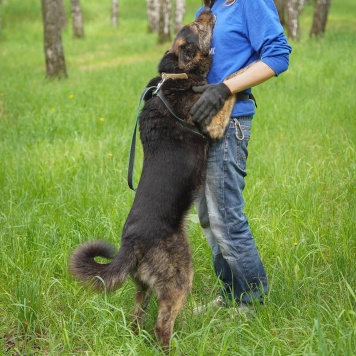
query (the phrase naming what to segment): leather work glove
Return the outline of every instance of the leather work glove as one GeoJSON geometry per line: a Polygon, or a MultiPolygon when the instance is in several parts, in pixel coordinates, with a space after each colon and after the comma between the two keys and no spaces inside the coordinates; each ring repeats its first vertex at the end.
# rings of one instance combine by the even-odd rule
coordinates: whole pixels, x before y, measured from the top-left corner
{"type": "Polygon", "coordinates": [[[209,84],[201,86],[193,86],[192,89],[195,93],[202,93],[201,97],[198,100],[193,106],[190,111],[193,120],[199,124],[208,125],[212,119],[216,114],[223,106],[228,97],[232,94],[229,88],[223,83],[217,84],[209,84]]]}

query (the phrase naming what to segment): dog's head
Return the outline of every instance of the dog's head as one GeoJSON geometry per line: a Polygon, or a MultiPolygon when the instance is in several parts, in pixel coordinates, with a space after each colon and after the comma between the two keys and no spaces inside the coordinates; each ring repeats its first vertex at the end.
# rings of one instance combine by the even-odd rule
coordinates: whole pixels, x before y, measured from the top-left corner
{"type": "Polygon", "coordinates": [[[209,70],[211,62],[210,56],[209,54],[213,28],[215,24],[215,17],[210,9],[206,7],[200,14],[195,21],[183,27],[178,33],[171,46],[162,59],[159,65],[158,69],[160,73],[164,72],[177,73],[188,73],[200,75],[206,75],[209,70]]]}

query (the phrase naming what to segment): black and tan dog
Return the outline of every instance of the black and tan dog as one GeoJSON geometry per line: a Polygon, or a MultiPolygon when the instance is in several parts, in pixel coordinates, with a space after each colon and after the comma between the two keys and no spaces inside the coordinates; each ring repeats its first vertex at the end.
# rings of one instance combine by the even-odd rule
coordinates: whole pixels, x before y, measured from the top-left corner
{"type": "MultiPolygon", "coordinates": [[[[209,54],[211,38],[215,19],[210,10],[206,9],[194,22],[182,28],[175,39],[171,47],[164,55],[158,66],[159,73],[188,74],[186,79],[169,76],[161,85],[157,96],[151,92],[146,93],[144,106],[139,117],[140,135],[144,151],[144,160],[142,174],[131,210],[128,216],[122,233],[121,246],[117,254],[110,244],[100,241],[92,241],[78,247],[73,253],[69,262],[70,271],[76,279],[99,290],[104,289],[111,291],[120,287],[129,274],[136,285],[136,305],[133,318],[134,325],[141,324],[152,292],[158,301],[158,316],[155,328],[155,332],[164,349],[168,350],[175,320],[184,303],[192,284],[193,274],[192,258],[185,230],[185,218],[197,195],[205,177],[208,140],[205,136],[195,131],[195,127],[189,116],[189,111],[200,95],[192,91],[192,86],[206,84],[206,77],[211,61],[209,54]],[[99,255],[113,260],[107,264],[100,264],[93,259],[99,255]],[[175,116],[185,120],[189,126],[183,125],[175,116]]],[[[149,82],[148,87],[156,86],[163,80],[160,75],[149,82]]]]}

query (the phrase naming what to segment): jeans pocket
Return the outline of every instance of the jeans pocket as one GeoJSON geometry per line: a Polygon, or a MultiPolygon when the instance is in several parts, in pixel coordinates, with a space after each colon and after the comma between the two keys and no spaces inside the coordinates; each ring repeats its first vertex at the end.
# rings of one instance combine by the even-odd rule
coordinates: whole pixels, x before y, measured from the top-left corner
{"type": "Polygon", "coordinates": [[[246,170],[246,161],[248,157],[248,151],[247,146],[251,136],[251,125],[252,127],[251,119],[241,119],[233,118],[234,124],[237,150],[236,153],[236,162],[240,169],[245,172],[246,170]]]}

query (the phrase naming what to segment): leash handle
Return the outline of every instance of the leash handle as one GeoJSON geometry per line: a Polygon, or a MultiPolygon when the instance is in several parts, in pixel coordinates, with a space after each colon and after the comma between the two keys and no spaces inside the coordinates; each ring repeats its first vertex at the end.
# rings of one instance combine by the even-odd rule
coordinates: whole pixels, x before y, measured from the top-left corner
{"type": "Polygon", "coordinates": [[[133,131],[131,140],[129,157],[128,172],[127,179],[128,185],[130,189],[136,192],[137,188],[136,186],[135,188],[133,182],[134,178],[134,164],[135,160],[136,140],[137,130],[138,120],[140,115],[141,107],[143,99],[147,93],[149,91],[157,88],[156,86],[152,86],[147,88],[142,92],[139,102],[133,131]]]}

